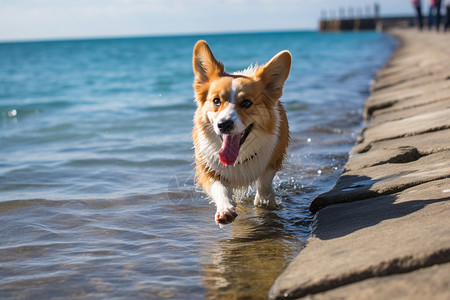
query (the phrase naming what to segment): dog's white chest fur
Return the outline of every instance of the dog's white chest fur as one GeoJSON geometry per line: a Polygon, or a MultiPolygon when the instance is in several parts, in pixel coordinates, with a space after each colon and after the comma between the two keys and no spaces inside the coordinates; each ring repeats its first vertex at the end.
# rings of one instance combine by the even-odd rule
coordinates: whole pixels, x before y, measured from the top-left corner
{"type": "Polygon", "coordinates": [[[259,131],[255,129],[250,133],[245,142],[241,147],[235,164],[231,166],[225,165],[221,162],[218,153],[221,147],[221,141],[218,135],[212,130],[203,131],[200,135],[201,141],[199,149],[201,154],[206,160],[207,166],[220,176],[221,180],[225,184],[233,188],[247,187],[255,182],[267,168],[278,140],[280,118],[278,110],[274,109],[276,128],[274,134],[270,134],[259,131]]]}

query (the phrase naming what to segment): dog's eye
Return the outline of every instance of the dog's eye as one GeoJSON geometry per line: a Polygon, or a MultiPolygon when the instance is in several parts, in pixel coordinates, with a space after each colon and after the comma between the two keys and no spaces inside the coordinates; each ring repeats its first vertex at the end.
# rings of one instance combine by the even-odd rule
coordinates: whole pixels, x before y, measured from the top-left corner
{"type": "Polygon", "coordinates": [[[250,100],[246,99],[244,100],[240,103],[240,106],[243,108],[248,108],[253,104],[250,100]]]}
{"type": "Polygon", "coordinates": [[[218,106],[222,103],[221,102],[220,98],[214,98],[213,101],[214,105],[218,106]]]}

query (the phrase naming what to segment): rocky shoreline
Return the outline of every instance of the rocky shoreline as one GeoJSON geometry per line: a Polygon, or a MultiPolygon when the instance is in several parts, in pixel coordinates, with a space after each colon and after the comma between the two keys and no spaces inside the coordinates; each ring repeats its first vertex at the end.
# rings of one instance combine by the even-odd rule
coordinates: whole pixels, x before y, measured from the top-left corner
{"type": "Polygon", "coordinates": [[[450,299],[450,35],[426,31],[420,32],[410,29],[395,29],[390,32],[399,42],[399,46],[387,63],[376,76],[371,95],[365,102],[365,116],[368,122],[352,151],[343,173],[332,190],[319,196],[311,202],[310,210],[316,214],[312,233],[305,248],[276,280],[268,296],[272,299],[450,299]]]}

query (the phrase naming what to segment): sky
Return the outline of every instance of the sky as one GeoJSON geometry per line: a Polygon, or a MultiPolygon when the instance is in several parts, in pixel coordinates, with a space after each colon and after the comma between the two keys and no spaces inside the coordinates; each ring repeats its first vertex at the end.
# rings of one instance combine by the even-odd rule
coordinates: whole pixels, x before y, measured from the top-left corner
{"type": "MultiPolygon", "coordinates": [[[[0,41],[35,40],[135,36],[238,32],[297,30],[314,30],[318,28],[318,24],[322,11],[336,12],[342,7],[360,8],[365,12],[367,6],[372,7],[375,1],[361,0],[0,0],[0,41]]],[[[379,0],[381,15],[412,15],[413,11],[409,0],[379,0]]]]}

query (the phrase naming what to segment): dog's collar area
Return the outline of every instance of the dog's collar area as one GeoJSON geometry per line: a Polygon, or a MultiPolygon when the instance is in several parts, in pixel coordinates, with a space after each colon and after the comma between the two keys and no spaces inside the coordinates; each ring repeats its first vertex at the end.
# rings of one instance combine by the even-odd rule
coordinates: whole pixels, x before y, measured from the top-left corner
{"type": "Polygon", "coordinates": [[[251,130],[254,125],[253,123],[251,124],[245,129],[240,141],[240,145],[238,146],[242,146],[242,145],[245,141],[249,134],[251,130]]]}
{"type": "Polygon", "coordinates": [[[239,164],[237,165],[243,164],[255,158],[258,154],[259,153],[255,153],[251,155],[245,159],[241,162],[236,163],[239,164]]]}

